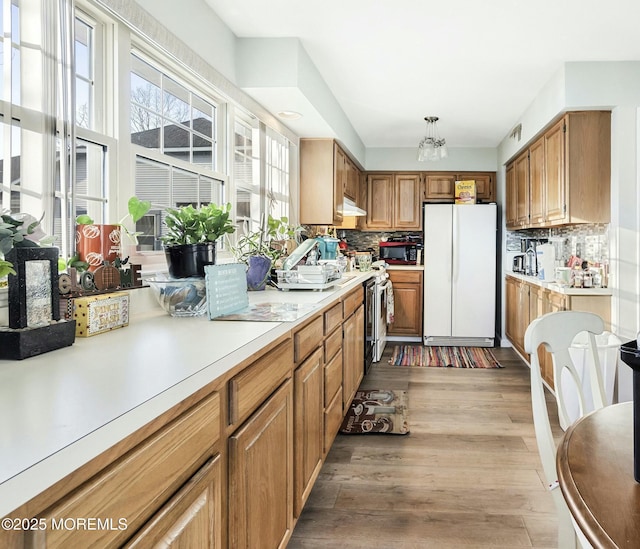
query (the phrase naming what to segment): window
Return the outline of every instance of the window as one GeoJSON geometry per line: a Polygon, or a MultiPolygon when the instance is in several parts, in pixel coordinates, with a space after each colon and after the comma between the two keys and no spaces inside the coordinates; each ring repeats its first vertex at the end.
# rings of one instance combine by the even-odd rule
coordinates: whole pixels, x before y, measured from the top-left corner
{"type": "Polygon", "coordinates": [[[289,143],[283,136],[268,128],[266,134],[266,193],[267,199],[266,210],[268,214],[275,218],[285,217],[289,217],[289,143]]]}
{"type": "Polygon", "coordinates": [[[154,149],[166,155],[213,170],[217,169],[216,162],[215,131],[216,107],[135,55],[131,55],[131,142],[142,147],[154,149]]]}
{"type": "Polygon", "coordinates": [[[138,238],[138,248],[142,251],[160,250],[164,226],[163,221],[166,208],[192,204],[196,207],[213,202],[220,205],[225,199],[225,175],[216,171],[217,162],[216,141],[217,108],[213,101],[206,100],[197,92],[186,84],[179,83],[173,75],[169,75],[167,69],[159,69],[133,52],[131,56],[131,103],[130,136],[135,152],[135,195],[141,199],[151,201],[153,206],[148,215],[137,223],[136,231],[142,233],[138,238]]]}

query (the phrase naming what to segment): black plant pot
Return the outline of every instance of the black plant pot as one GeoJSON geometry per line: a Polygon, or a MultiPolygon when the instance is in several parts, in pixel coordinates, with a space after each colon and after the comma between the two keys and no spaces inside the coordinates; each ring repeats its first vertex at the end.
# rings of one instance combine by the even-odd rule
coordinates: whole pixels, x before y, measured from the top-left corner
{"type": "Polygon", "coordinates": [[[175,278],[201,277],[205,277],[204,268],[205,265],[213,265],[216,261],[216,242],[208,242],[206,243],[176,245],[165,248],[165,254],[170,275],[175,278]]]}

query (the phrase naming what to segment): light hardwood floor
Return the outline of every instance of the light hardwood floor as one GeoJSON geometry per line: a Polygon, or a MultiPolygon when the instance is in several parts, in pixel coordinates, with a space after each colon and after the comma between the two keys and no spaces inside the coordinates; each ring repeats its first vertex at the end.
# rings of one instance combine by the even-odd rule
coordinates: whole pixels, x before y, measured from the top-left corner
{"type": "MultiPolygon", "coordinates": [[[[492,349],[505,369],[471,370],[444,368],[393,368],[386,363],[393,347],[389,345],[381,362],[375,364],[363,383],[363,388],[408,389],[410,435],[338,435],[288,545],[289,549],[332,548],[391,548],[395,549],[434,548],[556,548],[557,524],[554,504],[543,483],[542,468],[536,446],[530,400],[529,369],[510,347],[492,349]]],[[[561,435],[554,406],[549,406],[555,436],[561,435]]]]}

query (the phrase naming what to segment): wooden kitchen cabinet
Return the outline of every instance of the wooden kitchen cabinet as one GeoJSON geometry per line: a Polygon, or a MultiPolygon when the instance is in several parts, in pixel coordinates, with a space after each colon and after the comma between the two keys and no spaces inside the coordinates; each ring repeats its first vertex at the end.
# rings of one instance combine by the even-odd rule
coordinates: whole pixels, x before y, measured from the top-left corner
{"type": "MultiPolygon", "coordinates": [[[[611,299],[609,295],[598,294],[586,295],[574,295],[561,293],[508,275],[505,280],[506,298],[506,317],[505,334],[519,353],[528,360],[528,356],[524,350],[524,334],[530,322],[542,315],[547,313],[566,310],[590,312],[599,315],[605,323],[605,329],[610,329],[610,316],[611,299]]],[[[543,378],[550,388],[554,389],[553,370],[551,356],[546,350],[541,347],[538,352],[543,378]]]]}
{"type": "Polygon", "coordinates": [[[514,170],[516,197],[516,218],[515,222],[518,227],[524,227],[529,226],[530,214],[530,197],[529,193],[530,189],[529,180],[529,155],[527,150],[515,160],[514,166],[514,170]]]}
{"type": "Polygon", "coordinates": [[[545,183],[545,140],[543,136],[537,140],[529,149],[529,202],[529,213],[530,219],[529,224],[532,226],[539,226],[544,225],[546,219],[545,208],[545,198],[546,194],[545,183]]]}
{"type": "Polygon", "coordinates": [[[343,413],[348,408],[364,376],[364,305],[361,305],[343,322],[343,413]]]}
{"type": "Polygon", "coordinates": [[[424,200],[431,202],[453,202],[455,197],[455,182],[459,180],[474,180],[476,184],[476,200],[479,202],[490,202],[495,201],[495,172],[463,172],[453,173],[449,172],[437,173],[426,172],[424,175],[424,200]]]}
{"type": "Polygon", "coordinates": [[[293,526],[293,408],[292,382],[288,379],[228,440],[229,456],[229,546],[238,549],[253,549],[258,548],[271,549],[285,546],[290,537],[293,526]]]}
{"type": "Polygon", "coordinates": [[[512,277],[506,277],[506,327],[505,332],[508,338],[516,349],[523,357],[527,356],[524,349],[524,334],[530,321],[529,306],[529,284],[512,277]]]}
{"type": "Polygon", "coordinates": [[[515,176],[515,165],[512,163],[506,167],[506,208],[505,221],[507,229],[517,229],[517,225],[516,221],[517,217],[517,194],[515,184],[516,183],[515,176]]]}
{"type": "Polygon", "coordinates": [[[345,159],[346,155],[333,139],[300,139],[300,220],[301,224],[318,225],[333,225],[341,222],[343,218],[341,208],[344,198],[346,182],[345,159]]]}
{"type": "Polygon", "coordinates": [[[610,223],[610,178],[611,116],[609,111],[568,112],[553,123],[525,150],[507,166],[507,228],[512,229],[535,227],[549,227],[568,224],[591,223],[610,223]],[[513,203],[516,208],[515,221],[509,209],[513,203]],[[513,183],[508,179],[513,169],[513,183]],[[525,164],[525,155],[528,159],[528,165],[525,164]]]}
{"type": "Polygon", "coordinates": [[[351,198],[354,202],[359,203],[359,188],[361,172],[349,158],[345,156],[345,186],[344,193],[345,197],[351,198]]]}
{"type": "Polygon", "coordinates": [[[294,484],[294,516],[299,516],[322,466],[324,446],[324,433],[323,429],[324,403],[323,387],[324,383],[324,364],[322,347],[318,347],[294,372],[294,471],[295,475],[294,484]]]}
{"type": "Polygon", "coordinates": [[[448,202],[454,200],[456,175],[448,173],[449,174],[429,174],[425,175],[424,195],[424,199],[428,201],[443,201],[448,202]]]}
{"type": "Polygon", "coordinates": [[[193,523],[187,527],[183,535],[188,539],[192,536],[209,536],[211,532],[201,528],[207,512],[215,513],[205,519],[215,521],[214,537],[219,540],[222,530],[222,526],[218,508],[220,498],[218,497],[219,481],[208,476],[203,480],[197,472],[212,454],[214,446],[221,438],[221,418],[220,395],[216,392],[195,406],[95,476],[78,489],[60,500],[40,515],[49,524],[63,517],[113,519],[115,527],[106,529],[75,529],[55,528],[27,533],[27,545],[35,547],[61,547],[120,546],[138,529],[180,529],[172,520],[175,516],[170,509],[184,505],[191,497],[186,494],[181,502],[172,497],[190,478],[197,487],[191,487],[197,491],[203,489],[211,498],[207,503],[206,509],[198,510],[199,517],[193,517],[193,523]],[[118,529],[118,519],[126,519],[127,529],[118,529]],[[210,481],[217,484],[211,494],[205,487],[210,481]],[[164,510],[151,522],[147,523],[164,504],[164,510]]]}
{"type": "Polygon", "coordinates": [[[421,216],[422,190],[420,173],[394,173],[392,174],[368,174],[367,179],[367,210],[366,229],[403,230],[419,230],[421,226],[421,216]]]}
{"type": "Polygon", "coordinates": [[[423,271],[398,270],[388,269],[388,273],[393,286],[394,302],[394,322],[388,326],[388,334],[394,336],[401,336],[422,337],[423,307],[423,271]]]}
{"type": "Polygon", "coordinates": [[[221,471],[222,456],[218,455],[206,463],[185,485],[124,547],[128,549],[134,549],[160,546],[170,548],[185,548],[198,547],[214,549],[222,549],[222,485],[224,478],[221,471]]]}

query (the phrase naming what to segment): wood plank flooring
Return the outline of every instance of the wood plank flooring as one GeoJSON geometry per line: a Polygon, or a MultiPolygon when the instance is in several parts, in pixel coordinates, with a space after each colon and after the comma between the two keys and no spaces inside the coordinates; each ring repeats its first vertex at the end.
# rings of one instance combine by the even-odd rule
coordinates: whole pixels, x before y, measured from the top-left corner
{"type": "MultiPolygon", "coordinates": [[[[404,389],[409,391],[409,435],[338,435],[288,545],[289,549],[332,548],[350,549],[363,548],[423,549],[484,548],[501,549],[526,547],[549,549],[557,547],[557,524],[554,504],[543,483],[542,468],[537,450],[530,401],[529,369],[511,348],[497,348],[492,350],[505,369],[470,370],[443,368],[413,368],[391,367],[387,363],[393,348],[391,344],[363,382],[363,388],[404,389]]],[[[549,407],[556,437],[561,436],[554,405],[549,407]]]]}

